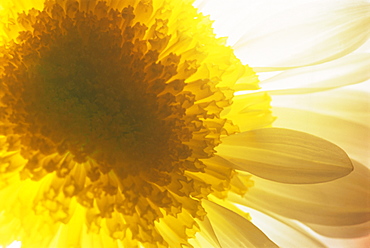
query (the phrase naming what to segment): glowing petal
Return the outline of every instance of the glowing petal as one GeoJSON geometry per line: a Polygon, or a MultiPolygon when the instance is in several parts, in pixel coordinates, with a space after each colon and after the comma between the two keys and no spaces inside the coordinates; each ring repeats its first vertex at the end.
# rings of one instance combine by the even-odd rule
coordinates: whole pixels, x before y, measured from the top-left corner
{"type": "Polygon", "coordinates": [[[209,201],[204,201],[204,205],[208,213],[209,218],[212,224],[215,228],[216,233],[223,248],[224,247],[247,247],[254,248],[267,247],[272,248],[277,247],[265,234],[256,227],[249,221],[234,212],[227,209],[219,205],[209,201]]]}
{"type": "Polygon", "coordinates": [[[261,86],[264,91],[268,91],[271,95],[282,94],[297,94],[308,93],[326,90],[344,86],[363,82],[370,79],[370,54],[353,54],[340,59],[323,64],[295,69],[285,71],[271,78],[261,82],[261,86]]]}
{"type": "Polygon", "coordinates": [[[341,226],[329,226],[314,224],[308,223],[304,223],[316,232],[320,234],[328,237],[339,238],[353,238],[364,237],[368,235],[370,235],[370,221],[368,222],[367,222],[355,225],[341,226]]]}
{"type": "Polygon", "coordinates": [[[200,227],[201,231],[202,237],[208,241],[208,243],[213,245],[213,247],[218,248],[222,247],[221,246],[219,241],[216,235],[213,227],[208,217],[206,216],[203,221],[199,221],[198,223],[200,227]]]}
{"type": "Polygon", "coordinates": [[[355,225],[367,222],[370,220],[370,190],[370,171],[364,166],[354,162],[355,169],[352,173],[345,177],[329,182],[319,184],[305,185],[293,185],[283,184],[256,177],[253,177],[255,184],[244,198],[234,197],[231,200],[242,205],[249,206],[257,210],[268,211],[274,213],[303,222],[311,223],[329,226],[336,226],[355,225]]]}
{"type": "Polygon", "coordinates": [[[368,28],[370,21],[369,15],[370,7],[368,1],[327,1],[323,2],[315,2],[298,6],[294,6],[275,15],[263,22],[255,28],[247,31],[243,37],[234,47],[239,58],[248,63],[259,71],[276,70],[318,64],[342,57],[358,48],[369,38],[370,32],[368,28]]]}
{"type": "MultiPolygon", "coordinates": [[[[15,241],[13,242],[9,245],[5,247],[4,248],[21,248],[22,243],[20,242],[22,241],[15,241]]],[[[3,247],[4,246],[0,246],[0,248],[3,248],[3,247]]]]}
{"type": "Polygon", "coordinates": [[[279,182],[290,183],[313,183],[329,181],[339,178],[346,175],[352,171],[352,167],[351,162],[345,152],[334,144],[320,138],[304,133],[287,129],[273,128],[267,128],[242,133],[223,139],[223,143],[217,148],[218,154],[235,164],[235,169],[243,170],[267,179],[279,182]]]}
{"type": "MultiPolygon", "coordinates": [[[[366,92],[366,88],[370,87],[369,81],[364,83],[345,87],[322,92],[317,92],[313,94],[285,95],[273,95],[272,98],[273,112],[275,108],[293,108],[299,110],[307,111],[333,117],[365,126],[370,122],[370,115],[369,111],[370,107],[370,92],[366,92]],[[359,90],[352,88],[360,88],[359,90]]],[[[323,128],[328,125],[319,124],[320,128],[323,128]]],[[[277,124],[282,117],[279,116],[277,124]]],[[[301,118],[294,118],[298,120],[301,118]]]]}
{"type": "Polygon", "coordinates": [[[280,218],[276,216],[277,215],[272,216],[241,205],[236,205],[241,208],[241,209],[251,214],[252,218],[252,223],[262,230],[267,235],[276,243],[281,247],[295,247],[298,243],[302,247],[313,247],[318,248],[325,247],[324,244],[320,243],[317,239],[291,221],[287,221],[287,219],[280,218]]]}
{"type": "MultiPolygon", "coordinates": [[[[369,139],[370,141],[370,129],[365,123],[361,124],[355,122],[357,121],[353,118],[347,119],[345,114],[340,117],[330,116],[300,109],[286,108],[279,108],[277,107],[272,109],[279,117],[276,122],[276,126],[290,128],[310,133],[322,137],[343,147],[350,156],[358,160],[366,165],[369,161],[368,152],[370,148],[369,139]]],[[[364,119],[364,120],[369,119],[368,114],[364,119]]],[[[353,116],[353,113],[348,116],[353,116]]]]}

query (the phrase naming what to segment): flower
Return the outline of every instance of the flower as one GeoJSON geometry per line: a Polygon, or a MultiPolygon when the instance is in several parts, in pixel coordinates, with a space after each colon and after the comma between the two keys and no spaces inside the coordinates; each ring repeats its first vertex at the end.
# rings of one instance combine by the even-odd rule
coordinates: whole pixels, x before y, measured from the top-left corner
{"type": "MultiPolygon", "coordinates": [[[[222,38],[216,38],[211,29],[211,22],[191,5],[192,1],[173,0],[169,1],[92,1],[74,0],[50,1],[36,0],[32,2],[11,0],[3,3],[1,8],[2,28],[0,73],[1,77],[1,166],[0,217],[1,243],[7,245],[19,239],[24,247],[148,247],[219,246],[276,247],[267,229],[267,236],[252,223],[242,206],[252,207],[288,225],[315,245],[320,245],[319,241],[310,238],[292,219],[297,219],[320,231],[322,226],[360,224],[369,216],[361,211],[352,211],[349,220],[330,215],[316,207],[317,221],[309,221],[313,214],[301,213],[306,205],[300,201],[302,192],[313,193],[322,189],[321,185],[337,189],[343,181],[352,183],[352,162],[341,148],[316,136],[283,128],[270,128],[274,120],[270,108],[270,96],[265,92],[258,91],[258,78],[251,68],[242,64],[222,38]],[[282,198],[293,207],[275,206],[282,198]]],[[[307,201],[316,200],[315,196],[307,195],[307,201]]]]}

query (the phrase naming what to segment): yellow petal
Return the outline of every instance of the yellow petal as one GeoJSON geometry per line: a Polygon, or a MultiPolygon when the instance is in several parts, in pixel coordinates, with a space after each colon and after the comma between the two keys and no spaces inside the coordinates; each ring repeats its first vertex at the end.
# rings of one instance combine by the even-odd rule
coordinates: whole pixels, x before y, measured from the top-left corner
{"type": "Polygon", "coordinates": [[[199,224],[201,232],[200,233],[203,238],[210,244],[212,244],[213,247],[217,248],[221,248],[221,244],[220,243],[218,240],[213,227],[208,217],[206,215],[203,221],[198,221],[197,223],[199,224]]]}
{"type": "Polygon", "coordinates": [[[344,176],[351,172],[353,167],[350,160],[346,154],[342,149],[331,143],[318,137],[305,133],[287,129],[275,128],[268,128],[264,129],[259,129],[230,136],[224,139],[222,144],[217,148],[218,154],[225,158],[234,164],[236,169],[242,170],[270,180],[287,183],[315,183],[333,180],[344,176]]]}

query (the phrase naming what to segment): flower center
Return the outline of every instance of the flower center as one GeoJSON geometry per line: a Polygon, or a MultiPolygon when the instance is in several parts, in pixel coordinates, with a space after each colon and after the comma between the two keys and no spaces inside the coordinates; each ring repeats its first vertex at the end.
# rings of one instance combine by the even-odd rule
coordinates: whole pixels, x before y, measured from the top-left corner
{"type": "Polygon", "coordinates": [[[247,70],[212,32],[209,21],[201,15],[188,3],[174,1],[173,5],[160,1],[126,1],[110,5],[103,1],[89,5],[89,1],[62,1],[58,4],[48,0],[43,10],[32,9],[19,15],[17,21],[18,36],[4,45],[0,51],[1,98],[0,133],[6,139],[8,151],[17,151],[26,162],[11,171],[20,173],[22,181],[29,178],[35,181],[42,181],[44,186],[34,200],[36,213],[48,213],[57,222],[67,223],[73,214],[69,204],[75,199],[85,208],[89,230],[95,231],[94,226],[105,227],[113,239],[130,240],[168,245],[162,238],[167,235],[164,226],[179,232],[181,242],[186,242],[190,233],[180,231],[173,225],[184,225],[184,230],[193,228],[195,224],[192,218],[202,219],[205,214],[200,201],[213,191],[218,196],[228,189],[232,173],[231,169],[222,168],[206,160],[213,156],[214,149],[220,142],[220,137],[236,132],[238,128],[221,116],[223,109],[231,105],[233,93],[230,89],[239,79],[253,73],[247,70]],[[57,209],[50,201],[58,202],[61,206],[57,209]]]}
{"type": "MultiPolygon", "coordinates": [[[[173,160],[186,159],[190,152],[188,147],[182,143],[191,139],[191,134],[184,121],[185,109],[176,97],[192,98],[190,93],[180,93],[184,86],[184,79],[176,79],[179,56],[171,54],[162,59],[158,59],[159,52],[148,48],[148,41],[143,39],[147,27],[137,23],[124,29],[118,25],[123,22],[130,22],[117,11],[112,11],[107,18],[98,19],[91,13],[76,13],[77,17],[73,20],[67,16],[58,21],[54,27],[48,27],[53,19],[40,13],[36,17],[36,23],[45,23],[43,27],[38,26],[42,31],[37,38],[32,35],[24,37],[16,47],[17,54],[22,56],[20,62],[24,65],[23,69],[13,73],[17,78],[13,84],[21,84],[14,90],[23,89],[19,97],[24,102],[27,115],[25,121],[28,125],[28,130],[37,130],[39,142],[33,142],[33,149],[49,154],[56,150],[60,153],[68,151],[74,155],[74,160],[80,163],[85,162],[88,158],[93,159],[109,169],[114,168],[121,177],[152,168],[170,170],[173,160]]],[[[54,5],[54,11],[58,10],[60,6],[54,5]]],[[[27,131],[31,135],[34,139],[34,132],[27,131]]],[[[23,117],[16,113],[18,120],[23,117]]],[[[131,11],[128,7],[125,11],[131,11]]]]}
{"type": "MultiPolygon", "coordinates": [[[[159,35],[149,36],[145,25],[138,23],[132,24],[133,8],[127,7],[121,11],[113,10],[99,18],[93,13],[77,12],[73,14],[74,18],[64,14],[62,7],[54,4],[50,15],[45,11],[32,15],[22,16],[26,22],[33,18],[33,31],[24,31],[18,38],[19,43],[14,45],[11,61],[6,69],[12,71],[5,76],[12,99],[7,104],[13,108],[23,109],[12,114],[15,123],[23,123],[18,133],[28,138],[29,143],[25,149],[41,152],[46,155],[58,152],[63,155],[66,151],[72,154],[75,162],[82,163],[92,159],[102,166],[104,171],[114,170],[122,179],[128,175],[153,170],[171,172],[177,164],[191,156],[191,150],[187,144],[192,139],[192,132],[206,129],[198,116],[194,115],[191,121],[185,113],[194,107],[195,96],[190,92],[184,92],[185,80],[184,75],[179,74],[179,70],[185,70],[188,77],[196,71],[196,61],[184,61],[180,66],[180,56],[171,53],[159,59],[159,53],[163,44],[152,45],[159,35]],[[200,123],[195,127],[196,122],[200,123]]],[[[158,21],[150,28],[155,31],[162,22],[158,21]]],[[[161,44],[169,36],[162,32],[161,44]]],[[[204,114],[213,115],[221,110],[215,110],[204,114]]],[[[96,8],[107,9],[106,5],[102,4],[96,8]]]]}

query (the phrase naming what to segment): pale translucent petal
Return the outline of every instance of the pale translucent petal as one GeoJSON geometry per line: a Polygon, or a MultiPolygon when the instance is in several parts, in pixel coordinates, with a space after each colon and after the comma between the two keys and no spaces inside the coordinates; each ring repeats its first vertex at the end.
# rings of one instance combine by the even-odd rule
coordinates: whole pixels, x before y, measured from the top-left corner
{"type": "MultiPolygon", "coordinates": [[[[370,126],[356,123],[356,121],[343,119],[341,117],[337,117],[320,114],[314,112],[297,109],[287,108],[282,108],[274,107],[273,112],[279,117],[274,124],[274,126],[295,129],[313,134],[326,139],[340,146],[352,157],[366,165],[370,164],[369,152],[370,148],[370,126]]],[[[344,114],[343,118],[345,118],[344,114]]]]}
{"type": "Polygon", "coordinates": [[[246,31],[242,39],[234,46],[236,54],[243,62],[247,63],[258,71],[278,70],[317,64],[339,58],[357,49],[368,40],[370,33],[370,7],[368,1],[318,1],[314,3],[305,4],[298,6],[294,6],[287,10],[280,13],[261,23],[256,28],[246,31]]]}
{"type": "Polygon", "coordinates": [[[370,222],[367,222],[356,225],[344,226],[329,226],[313,224],[305,224],[315,231],[320,234],[326,236],[336,238],[355,238],[370,235],[370,222]]]}
{"type": "Polygon", "coordinates": [[[258,248],[263,247],[277,247],[265,234],[256,227],[249,221],[234,212],[223,207],[215,203],[208,201],[204,200],[203,202],[209,218],[215,230],[217,236],[220,242],[222,247],[226,248],[231,247],[254,247],[258,248]]]}
{"type": "Polygon", "coordinates": [[[264,210],[303,222],[332,226],[343,226],[356,225],[370,221],[370,171],[364,166],[354,161],[355,170],[347,176],[333,181],[324,183],[307,185],[292,185],[279,183],[256,177],[251,178],[255,182],[255,186],[251,188],[243,199],[239,198],[232,199],[237,203],[254,208],[258,210],[264,210]]]}
{"type": "Polygon", "coordinates": [[[367,125],[370,121],[370,92],[365,92],[366,88],[370,88],[370,82],[357,85],[357,86],[361,86],[360,90],[356,89],[352,89],[355,85],[349,87],[345,87],[328,91],[320,92],[313,94],[287,95],[273,95],[271,105],[274,107],[278,107],[289,108],[293,107],[297,109],[314,112],[335,117],[362,125],[367,125]]]}
{"type": "Polygon", "coordinates": [[[294,0],[261,0],[257,1],[251,0],[227,0],[229,1],[221,0],[196,0],[194,4],[203,14],[210,15],[211,19],[215,21],[213,26],[216,34],[221,37],[228,37],[228,44],[233,45],[247,32],[251,30],[256,29],[266,20],[283,11],[302,4],[315,2],[318,0],[302,0],[298,1],[294,0]]]}
{"type": "Polygon", "coordinates": [[[266,128],[241,133],[227,137],[222,140],[223,143],[216,148],[219,155],[225,158],[235,165],[234,169],[239,169],[270,180],[287,183],[313,183],[329,181],[346,175],[351,172],[352,168],[351,162],[345,152],[334,144],[315,136],[309,134],[281,128],[266,128]]]}
{"type": "Polygon", "coordinates": [[[370,79],[370,54],[353,54],[340,59],[319,65],[289,70],[283,72],[269,79],[262,81],[260,85],[263,91],[268,91],[270,95],[283,94],[297,94],[308,93],[326,90],[344,86],[363,82],[370,79]]]}
{"type": "MultiPolygon", "coordinates": [[[[282,217],[278,217],[275,215],[268,215],[267,213],[263,213],[254,209],[239,205],[238,207],[247,212],[251,215],[252,219],[251,221],[267,235],[277,244],[281,247],[296,247],[298,243],[302,247],[313,247],[317,248],[321,247],[325,247],[325,245],[319,242],[316,238],[311,235],[305,230],[296,225],[293,221],[282,217]]],[[[232,198],[236,198],[241,197],[233,194],[232,198]]]]}
{"type": "Polygon", "coordinates": [[[322,242],[326,242],[324,243],[330,248],[366,248],[370,247],[370,235],[368,236],[359,238],[351,239],[335,239],[331,238],[321,237],[322,242]]]}

